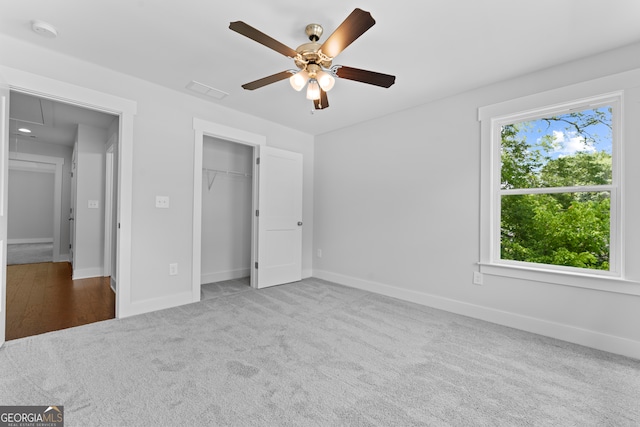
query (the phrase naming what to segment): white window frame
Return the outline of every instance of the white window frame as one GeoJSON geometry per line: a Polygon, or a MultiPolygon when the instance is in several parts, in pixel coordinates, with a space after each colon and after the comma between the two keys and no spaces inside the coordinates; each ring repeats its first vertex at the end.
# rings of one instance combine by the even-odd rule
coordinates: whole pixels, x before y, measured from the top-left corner
{"type": "Polygon", "coordinates": [[[492,155],[494,155],[492,175],[492,204],[494,202],[491,229],[491,263],[518,266],[525,268],[541,268],[554,271],[601,276],[620,277],[621,268],[620,225],[620,192],[619,153],[621,145],[620,137],[621,125],[620,114],[622,93],[587,99],[559,105],[491,118],[492,155]],[[518,189],[501,189],[501,127],[505,125],[535,120],[540,118],[560,115],[576,111],[598,108],[608,106],[612,108],[612,184],[606,185],[518,189]],[[606,271],[591,269],[508,260],[501,259],[501,214],[502,196],[508,195],[562,193],[581,192],[589,192],[608,191],[610,195],[611,206],[610,217],[610,252],[609,257],[610,269],[606,271]]]}
{"type": "MultiPolygon", "coordinates": [[[[640,295],[639,282],[625,279],[624,250],[624,175],[623,170],[624,148],[623,143],[624,91],[606,81],[601,84],[595,81],[583,83],[479,108],[478,112],[481,129],[481,152],[480,251],[479,270],[484,274],[528,280],[545,283],[579,287],[635,295],[640,295]],[[606,271],[505,260],[500,259],[500,221],[501,191],[500,125],[510,123],[515,123],[553,114],[558,114],[573,109],[593,108],[607,104],[613,107],[612,184],[606,188],[611,191],[611,236],[610,270],[606,271]]],[[[567,188],[553,189],[565,192],[567,188]]],[[[587,186],[580,190],[589,190],[587,186]]]]}

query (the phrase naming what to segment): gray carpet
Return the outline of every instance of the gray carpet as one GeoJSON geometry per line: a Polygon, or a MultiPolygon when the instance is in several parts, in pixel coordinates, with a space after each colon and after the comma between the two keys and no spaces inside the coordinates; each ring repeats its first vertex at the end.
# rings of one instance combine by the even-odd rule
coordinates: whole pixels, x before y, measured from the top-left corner
{"type": "Polygon", "coordinates": [[[4,405],[64,405],[67,426],[450,426],[636,426],[640,424],[640,365],[638,361],[310,278],[302,282],[255,291],[239,281],[203,286],[203,302],[120,320],[112,320],[8,342],[0,352],[0,403],[4,405]]]}
{"type": "Polygon", "coordinates": [[[28,244],[7,244],[7,265],[26,264],[49,262],[53,262],[53,243],[32,243],[28,244]]]}

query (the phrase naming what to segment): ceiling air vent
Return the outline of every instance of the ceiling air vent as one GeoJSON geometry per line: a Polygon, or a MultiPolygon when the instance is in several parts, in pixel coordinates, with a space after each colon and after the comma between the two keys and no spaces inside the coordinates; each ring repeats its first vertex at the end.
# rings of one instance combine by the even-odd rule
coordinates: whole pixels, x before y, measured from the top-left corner
{"type": "Polygon", "coordinates": [[[229,95],[227,93],[222,91],[211,87],[201,83],[194,81],[192,81],[185,87],[189,90],[201,95],[217,99],[222,99],[229,95]]]}

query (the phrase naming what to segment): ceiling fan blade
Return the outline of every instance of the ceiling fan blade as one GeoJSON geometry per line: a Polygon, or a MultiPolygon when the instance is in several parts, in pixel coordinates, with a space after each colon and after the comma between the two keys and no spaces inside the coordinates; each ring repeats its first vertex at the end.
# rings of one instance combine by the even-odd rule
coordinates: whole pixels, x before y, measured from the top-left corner
{"type": "Polygon", "coordinates": [[[376,72],[359,69],[345,66],[341,66],[336,70],[336,75],[341,78],[357,81],[382,87],[388,88],[395,83],[395,76],[376,72]]]}
{"type": "Polygon", "coordinates": [[[315,109],[317,110],[321,110],[329,107],[328,99],[327,94],[324,90],[320,89],[320,98],[319,100],[315,100],[313,101],[315,109]]]}
{"type": "Polygon", "coordinates": [[[294,50],[280,42],[265,34],[251,26],[241,21],[230,22],[229,28],[234,31],[247,37],[290,58],[295,58],[298,53],[294,50]]]}
{"type": "Polygon", "coordinates": [[[292,74],[288,71],[282,71],[284,72],[277,73],[273,75],[265,77],[261,79],[242,85],[243,88],[247,90],[254,90],[262,87],[285,79],[291,77],[292,74]]]}
{"type": "Polygon", "coordinates": [[[356,8],[340,25],[329,37],[323,44],[320,50],[326,55],[333,58],[335,57],[376,23],[369,12],[356,8]]]}

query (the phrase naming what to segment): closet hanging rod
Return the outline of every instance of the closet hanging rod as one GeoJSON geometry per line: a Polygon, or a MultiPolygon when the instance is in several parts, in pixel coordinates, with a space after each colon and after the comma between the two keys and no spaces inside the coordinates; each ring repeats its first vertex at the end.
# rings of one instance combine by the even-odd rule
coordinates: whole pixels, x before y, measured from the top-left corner
{"type": "Polygon", "coordinates": [[[235,171],[230,171],[214,169],[203,168],[203,171],[218,173],[222,173],[231,175],[235,175],[247,177],[251,177],[252,175],[247,173],[235,171]]]}

